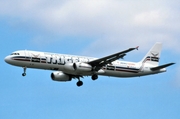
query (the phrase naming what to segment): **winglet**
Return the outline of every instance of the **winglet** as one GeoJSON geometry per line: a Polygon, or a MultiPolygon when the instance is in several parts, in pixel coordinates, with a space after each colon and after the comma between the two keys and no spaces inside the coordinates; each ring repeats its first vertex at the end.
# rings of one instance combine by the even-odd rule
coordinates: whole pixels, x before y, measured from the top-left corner
{"type": "Polygon", "coordinates": [[[138,46],[134,49],[138,50],[139,48],[139,46],[138,46]]]}

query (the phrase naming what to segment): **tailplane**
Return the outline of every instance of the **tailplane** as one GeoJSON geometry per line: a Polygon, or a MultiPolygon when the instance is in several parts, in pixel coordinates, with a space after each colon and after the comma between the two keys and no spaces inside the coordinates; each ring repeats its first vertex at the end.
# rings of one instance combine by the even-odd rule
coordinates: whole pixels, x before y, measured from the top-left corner
{"type": "Polygon", "coordinates": [[[158,42],[150,49],[150,50],[146,55],[141,61],[142,63],[146,63],[154,66],[158,66],[159,65],[159,61],[162,47],[162,43],[158,42]]]}
{"type": "Polygon", "coordinates": [[[167,67],[175,64],[176,63],[170,63],[166,64],[159,66],[151,68],[149,68],[153,71],[156,71],[167,67]]]}

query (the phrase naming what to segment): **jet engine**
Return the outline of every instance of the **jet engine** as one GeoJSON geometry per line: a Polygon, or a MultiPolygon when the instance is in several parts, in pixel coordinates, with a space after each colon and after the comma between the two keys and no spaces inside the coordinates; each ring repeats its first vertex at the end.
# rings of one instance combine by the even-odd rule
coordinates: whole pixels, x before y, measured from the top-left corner
{"type": "Polygon", "coordinates": [[[64,65],[64,70],[69,71],[75,71],[74,66],[73,67],[74,63],[68,63],[64,65]]]}
{"type": "Polygon", "coordinates": [[[91,71],[92,70],[92,66],[86,63],[76,62],[78,63],[70,63],[65,65],[64,68],[67,72],[68,71],[73,72],[71,71],[76,72],[81,72],[86,71],[84,72],[91,71]]]}
{"type": "Polygon", "coordinates": [[[74,70],[79,71],[91,71],[92,70],[92,66],[86,63],[76,62],[78,63],[74,63],[73,66],[74,70]]]}
{"type": "Polygon", "coordinates": [[[52,80],[56,81],[60,81],[64,82],[67,81],[71,81],[72,78],[70,78],[72,77],[68,75],[63,73],[64,72],[57,71],[52,73],[51,72],[51,76],[52,80]]]}

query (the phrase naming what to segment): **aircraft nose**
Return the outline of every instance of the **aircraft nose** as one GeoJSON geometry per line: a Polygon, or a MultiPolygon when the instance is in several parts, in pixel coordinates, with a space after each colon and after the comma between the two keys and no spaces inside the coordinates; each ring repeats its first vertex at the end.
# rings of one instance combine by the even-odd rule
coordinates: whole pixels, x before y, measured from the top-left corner
{"type": "Polygon", "coordinates": [[[6,57],[4,58],[6,59],[4,59],[6,63],[9,63],[10,61],[10,57],[8,56],[6,57]]]}

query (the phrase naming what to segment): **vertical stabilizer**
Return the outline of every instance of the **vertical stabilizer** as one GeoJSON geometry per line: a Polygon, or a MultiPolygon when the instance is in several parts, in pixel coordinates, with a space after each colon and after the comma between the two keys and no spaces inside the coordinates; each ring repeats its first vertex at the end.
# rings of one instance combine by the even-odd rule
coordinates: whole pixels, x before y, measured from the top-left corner
{"type": "Polygon", "coordinates": [[[159,65],[159,61],[162,47],[162,43],[158,42],[150,49],[150,50],[146,55],[141,61],[142,63],[146,63],[154,66],[158,66],[159,65]]]}

